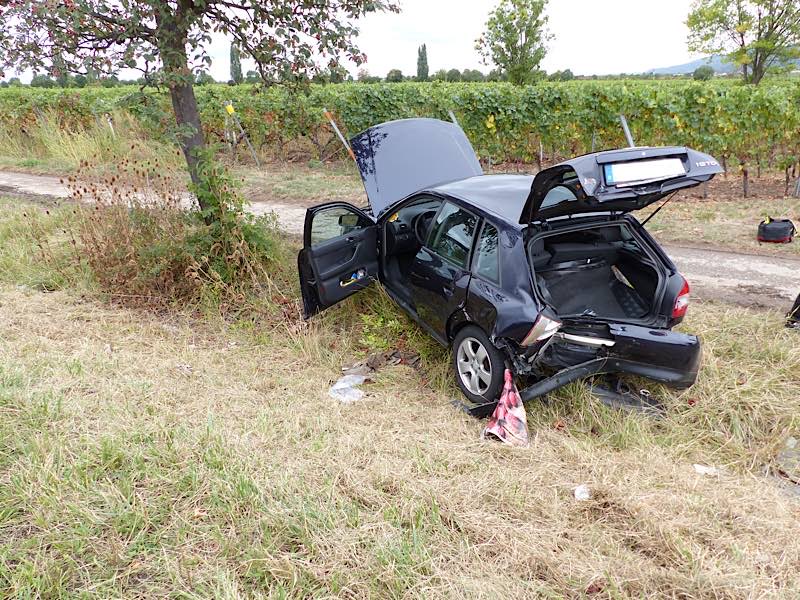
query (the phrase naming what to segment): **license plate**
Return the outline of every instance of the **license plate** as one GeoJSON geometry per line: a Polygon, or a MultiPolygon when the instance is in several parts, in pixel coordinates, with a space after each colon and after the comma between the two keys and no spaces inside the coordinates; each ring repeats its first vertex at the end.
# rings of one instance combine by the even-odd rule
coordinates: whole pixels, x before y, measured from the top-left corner
{"type": "Polygon", "coordinates": [[[648,183],[664,180],[685,175],[686,171],[682,160],[678,158],[666,158],[668,159],[645,160],[611,164],[604,167],[606,184],[622,187],[648,183]]]}

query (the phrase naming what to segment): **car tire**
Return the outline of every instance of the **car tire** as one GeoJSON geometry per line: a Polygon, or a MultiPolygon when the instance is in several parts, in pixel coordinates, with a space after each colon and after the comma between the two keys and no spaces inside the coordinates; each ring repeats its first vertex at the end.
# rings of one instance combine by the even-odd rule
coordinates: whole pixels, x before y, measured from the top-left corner
{"type": "Polygon", "coordinates": [[[474,404],[482,404],[498,400],[504,384],[505,361],[501,352],[494,346],[485,332],[477,326],[470,325],[461,329],[455,337],[452,344],[453,368],[457,384],[468,400],[474,404]]]}

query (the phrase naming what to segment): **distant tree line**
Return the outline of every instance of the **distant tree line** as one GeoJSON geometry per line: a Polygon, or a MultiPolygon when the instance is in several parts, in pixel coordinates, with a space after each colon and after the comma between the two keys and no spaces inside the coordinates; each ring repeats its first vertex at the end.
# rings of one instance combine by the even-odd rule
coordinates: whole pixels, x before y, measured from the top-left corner
{"type": "MultiPolygon", "coordinates": [[[[358,72],[357,81],[364,83],[379,83],[383,82],[392,83],[407,81],[473,82],[489,82],[510,81],[505,72],[500,69],[494,69],[487,73],[474,69],[439,69],[430,76],[424,67],[421,71],[419,63],[417,76],[405,76],[400,69],[391,69],[385,78],[372,75],[365,68],[358,72]]],[[[541,70],[536,70],[531,79],[532,83],[545,80],[554,81],[567,81],[577,78],[569,68],[549,74],[541,70]]]]}

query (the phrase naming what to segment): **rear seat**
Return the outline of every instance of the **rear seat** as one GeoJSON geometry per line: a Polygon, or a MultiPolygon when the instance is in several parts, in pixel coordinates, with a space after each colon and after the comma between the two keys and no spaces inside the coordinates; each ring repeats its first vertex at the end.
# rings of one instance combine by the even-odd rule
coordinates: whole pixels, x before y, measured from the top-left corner
{"type": "MultiPolygon", "coordinates": [[[[543,250],[552,256],[550,263],[554,265],[578,260],[591,259],[603,259],[609,264],[615,264],[621,243],[617,242],[596,242],[594,243],[555,243],[548,246],[548,248],[543,250]]],[[[548,263],[543,263],[541,266],[548,263]]]]}
{"type": "Polygon", "coordinates": [[[534,270],[541,268],[549,264],[552,258],[552,254],[547,250],[545,248],[544,239],[538,239],[533,244],[530,252],[531,264],[534,270]]]}

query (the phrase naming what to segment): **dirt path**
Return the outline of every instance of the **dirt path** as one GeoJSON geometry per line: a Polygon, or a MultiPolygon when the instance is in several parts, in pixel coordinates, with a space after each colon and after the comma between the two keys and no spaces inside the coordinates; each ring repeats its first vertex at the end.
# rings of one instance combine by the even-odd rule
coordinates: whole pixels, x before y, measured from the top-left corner
{"type": "Polygon", "coordinates": [[[794,299],[800,291],[800,259],[796,259],[737,253],[731,251],[684,247],[669,244],[664,246],[668,254],[691,283],[693,298],[720,300],[747,306],[767,307],[788,311],[794,299]]]}
{"type": "MultiPolygon", "coordinates": [[[[786,311],[800,290],[800,259],[784,258],[741,253],[716,249],[696,248],[667,244],[666,249],[678,267],[691,283],[694,297],[702,299],[713,299],[748,306],[767,307],[786,311]]],[[[69,198],[69,191],[60,182],[58,177],[0,171],[0,193],[4,192],[26,196],[42,196],[54,198],[69,198]]],[[[291,233],[302,234],[305,212],[303,202],[289,204],[266,202],[250,203],[249,209],[255,214],[266,214],[274,211],[282,228],[291,233]]]]}

